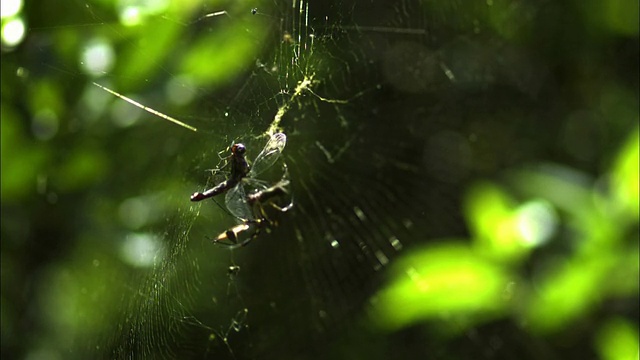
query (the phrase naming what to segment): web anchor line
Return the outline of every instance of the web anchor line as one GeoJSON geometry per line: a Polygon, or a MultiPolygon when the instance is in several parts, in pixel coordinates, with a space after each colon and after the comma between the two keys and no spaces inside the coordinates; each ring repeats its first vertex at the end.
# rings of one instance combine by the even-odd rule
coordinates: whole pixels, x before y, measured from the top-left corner
{"type": "Polygon", "coordinates": [[[139,108],[159,117],[174,123],[185,128],[195,132],[198,130],[194,127],[186,124],[174,118],[148,107],[141,104],[132,99],[125,96],[95,82],[93,82],[94,85],[110,93],[115,96],[120,98],[139,108]]]}

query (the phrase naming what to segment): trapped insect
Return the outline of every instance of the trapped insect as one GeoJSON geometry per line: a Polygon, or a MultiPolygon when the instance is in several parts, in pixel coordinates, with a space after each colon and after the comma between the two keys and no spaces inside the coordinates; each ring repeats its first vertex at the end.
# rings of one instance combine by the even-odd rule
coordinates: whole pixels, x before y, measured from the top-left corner
{"type": "MultiPolygon", "coordinates": [[[[237,186],[244,178],[254,178],[272,166],[278,159],[286,144],[286,135],[283,133],[275,133],[269,140],[263,149],[253,162],[253,166],[250,166],[245,157],[246,147],[240,143],[234,144],[231,148],[231,155],[227,158],[231,165],[231,169],[229,177],[224,181],[212,188],[203,192],[195,192],[191,197],[191,201],[200,201],[227,192],[226,203],[229,208],[229,200],[233,200],[238,196],[228,190],[242,188],[237,186]]],[[[229,210],[236,215],[231,208],[229,210]]]]}
{"type": "Polygon", "coordinates": [[[237,225],[220,234],[213,242],[231,246],[243,246],[258,235],[264,229],[273,226],[274,222],[269,220],[264,210],[264,205],[268,203],[281,211],[286,211],[291,207],[292,203],[284,207],[278,207],[273,200],[278,197],[288,194],[288,183],[286,165],[283,165],[286,173],[279,182],[269,188],[264,181],[260,180],[256,177],[269,169],[279,158],[286,144],[286,135],[282,133],[273,134],[251,166],[245,158],[246,148],[242,143],[234,144],[231,148],[231,155],[226,159],[231,166],[230,174],[227,179],[208,190],[194,193],[191,197],[191,201],[200,201],[224,193],[226,206],[229,212],[241,222],[237,225]],[[247,241],[239,242],[239,238],[249,233],[247,241]],[[245,186],[250,187],[249,196],[245,190],[245,186]]]}
{"type": "Polygon", "coordinates": [[[229,178],[210,189],[203,192],[197,192],[191,195],[191,201],[200,201],[217,195],[227,191],[237,185],[250,171],[250,167],[245,157],[246,148],[242,143],[236,143],[231,148],[231,155],[227,158],[231,165],[231,169],[229,178]]]}

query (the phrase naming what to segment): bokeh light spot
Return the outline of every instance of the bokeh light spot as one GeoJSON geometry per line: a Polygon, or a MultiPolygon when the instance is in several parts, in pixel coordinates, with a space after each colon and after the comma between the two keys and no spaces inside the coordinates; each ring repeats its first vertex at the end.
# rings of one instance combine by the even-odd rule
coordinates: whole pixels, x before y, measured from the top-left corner
{"type": "Polygon", "coordinates": [[[16,15],[21,11],[23,4],[22,0],[3,0],[0,4],[0,13],[2,18],[8,18],[12,17],[16,15]]]}
{"type": "Polygon", "coordinates": [[[161,261],[162,255],[161,248],[158,240],[154,235],[145,233],[134,233],[127,236],[121,248],[121,256],[124,261],[135,267],[148,267],[153,265],[157,261],[161,261]]]}
{"type": "Polygon", "coordinates": [[[97,38],[89,42],[89,43],[85,48],[81,55],[81,64],[85,73],[95,76],[105,74],[113,68],[115,59],[114,50],[108,42],[102,39],[97,38]]]}
{"type": "Polygon", "coordinates": [[[26,31],[24,21],[20,18],[15,18],[5,23],[2,28],[2,42],[4,46],[9,47],[14,47],[21,43],[24,38],[26,31]]]}

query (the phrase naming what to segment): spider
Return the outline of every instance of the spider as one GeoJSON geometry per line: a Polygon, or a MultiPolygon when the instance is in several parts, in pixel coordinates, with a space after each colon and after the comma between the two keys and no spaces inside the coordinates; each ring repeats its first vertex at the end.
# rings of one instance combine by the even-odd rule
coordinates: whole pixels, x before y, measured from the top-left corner
{"type": "Polygon", "coordinates": [[[289,182],[285,165],[285,174],[279,182],[268,188],[249,194],[246,198],[246,206],[248,218],[242,218],[238,217],[241,223],[230,228],[213,240],[214,243],[234,248],[246,246],[253,240],[258,237],[263,230],[268,231],[278,223],[270,219],[264,207],[268,205],[281,212],[285,212],[289,210],[293,207],[293,199],[284,207],[278,205],[275,201],[289,194],[288,186],[289,182]],[[245,240],[240,241],[240,238],[247,234],[245,240]]]}

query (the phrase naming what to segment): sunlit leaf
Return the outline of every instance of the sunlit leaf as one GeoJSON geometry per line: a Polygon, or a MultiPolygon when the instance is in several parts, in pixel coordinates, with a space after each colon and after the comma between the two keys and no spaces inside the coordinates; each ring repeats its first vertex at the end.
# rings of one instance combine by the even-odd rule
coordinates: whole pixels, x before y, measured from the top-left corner
{"type": "Polygon", "coordinates": [[[623,319],[616,318],[607,321],[597,334],[596,345],[602,360],[637,360],[639,356],[639,348],[640,344],[637,324],[632,324],[623,319]]]}
{"type": "Polygon", "coordinates": [[[512,260],[519,259],[529,251],[520,232],[516,210],[516,202],[497,186],[489,183],[481,183],[474,186],[467,194],[465,204],[465,210],[467,221],[469,222],[477,249],[488,257],[501,260],[512,260]]]}
{"type": "Polygon", "coordinates": [[[621,205],[630,218],[637,221],[639,214],[640,201],[639,188],[639,176],[640,170],[639,166],[640,158],[640,143],[639,128],[636,127],[627,141],[622,148],[616,160],[611,174],[612,180],[612,189],[615,200],[621,205]]]}
{"type": "Polygon", "coordinates": [[[470,249],[464,245],[449,244],[440,246],[414,250],[411,254],[399,260],[394,266],[394,276],[390,281],[377,295],[372,314],[381,327],[392,329],[402,328],[418,322],[443,319],[449,316],[464,317],[484,317],[501,313],[508,307],[511,296],[510,289],[513,285],[513,279],[500,267],[479,257],[470,249]]]}
{"type": "Polygon", "coordinates": [[[537,285],[531,298],[531,302],[527,309],[525,317],[532,331],[536,332],[547,333],[555,331],[567,326],[580,317],[587,315],[594,306],[604,300],[607,296],[606,280],[616,260],[612,253],[603,252],[597,256],[576,257],[551,268],[547,270],[545,274],[535,281],[537,285]]]}

